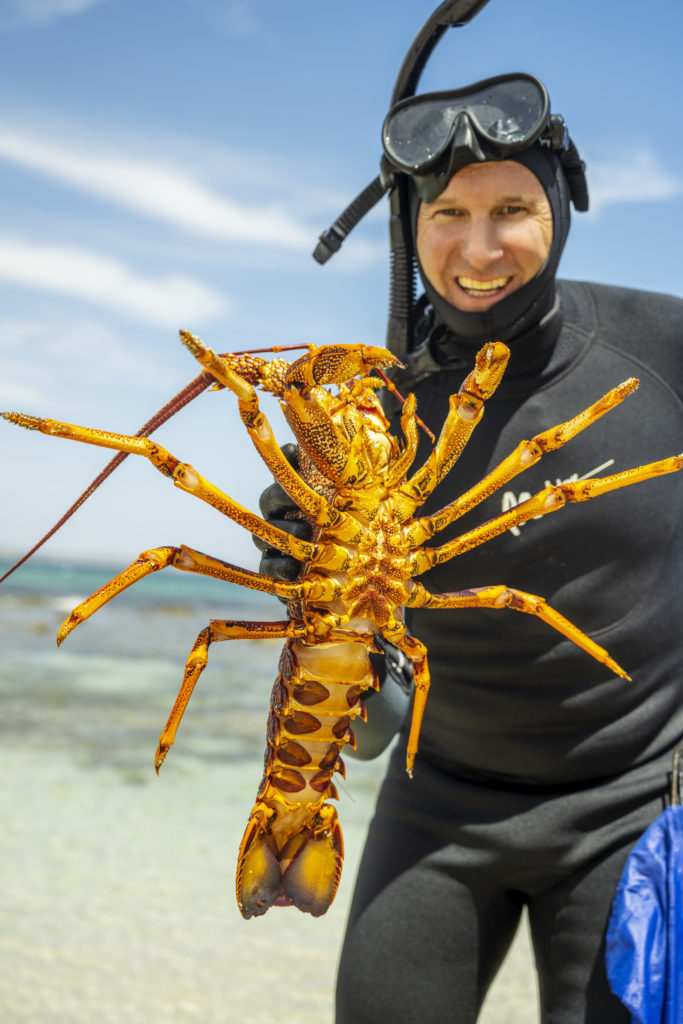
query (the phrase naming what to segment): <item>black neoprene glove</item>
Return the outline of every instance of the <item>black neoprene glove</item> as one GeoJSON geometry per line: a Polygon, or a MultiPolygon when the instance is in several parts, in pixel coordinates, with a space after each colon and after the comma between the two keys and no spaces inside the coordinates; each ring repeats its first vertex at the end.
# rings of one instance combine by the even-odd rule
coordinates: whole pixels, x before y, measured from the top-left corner
{"type": "MultiPolygon", "coordinates": [[[[305,520],[285,517],[297,513],[297,506],[279,483],[275,482],[263,491],[259,499],[259,505],[263,518],[273,525],[301,539],[308,540],[312,534],[312,525],[305,520]]],[[[259,538],[252,536],[255,545],[263,553],[259,567],[259,572],[274,579],[289,582],[295,580],[300,572],[302,563],[272,547],[259,538]]],[[[282,446],[281,450],[294,469],[299,469],[297,446],[291,442],[282,446]]]]}

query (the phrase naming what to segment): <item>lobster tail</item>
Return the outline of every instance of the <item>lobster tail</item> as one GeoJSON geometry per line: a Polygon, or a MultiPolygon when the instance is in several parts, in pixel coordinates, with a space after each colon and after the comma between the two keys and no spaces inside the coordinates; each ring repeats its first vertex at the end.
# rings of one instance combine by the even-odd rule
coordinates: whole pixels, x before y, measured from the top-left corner
{"type": "Polygon", "coordinates": [[[240,847],[236,885],[237,900],[241,913],[246,919],[264,914],[271,906],[293,906],[316,917],[324,914],[332,903],[340,880],[343,858],[343,840],[335,809],[326,803],[316,815],[314,823],[306,826],[290,838],[278,855],[273,835],[263,821],[263,805],[257,805],[251,816],[240,847]]]}
{"type": "Polygon", "coordinates": [[[338,798],[332,775],[336,772],[345,773],[340,751],[347,742],[355,742],[350,725],[354,718],[366,714],[360,693],[378,683],[364,643],[353,642],[309,644],[290,640],[282,651],[279,674],[272,691],[263,777],[240,848],[236,881],[237,901],[244,918],[262,915],[272,906],[294,906],[317,917],[325,913],[333,900],[340,880],[343,857],[343,839],[335,808],[325,801],[338,798]]]}

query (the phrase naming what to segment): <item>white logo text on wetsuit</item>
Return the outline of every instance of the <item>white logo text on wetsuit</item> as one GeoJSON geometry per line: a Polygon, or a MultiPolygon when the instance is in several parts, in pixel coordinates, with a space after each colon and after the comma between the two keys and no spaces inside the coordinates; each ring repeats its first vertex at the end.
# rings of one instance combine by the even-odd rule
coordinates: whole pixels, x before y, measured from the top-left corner
{"type": "MultiPolygon", "coordinates": [[[[527,491],[523,491],[516,495],[512,490],[508,490],[502,493],[501,508],[501,512],[506,512],[533,496],[531,492],[527,491]]],[[[614,464],[614,459],[611,459],[606,462],[586,473],[581,476],[575,473],[564,479],[556,479],[554,486],[559,486],[564,483],[576,482],[590,478],[610,467],[614,464]]],[[[520,536],[521,530],[519,526],[512,526],[509,531],[515,536],[520,536]]],[[[546,479],[544,483],[544,487],[552,486],[552,482],[546,479]]],[[[535,519],[543,518],[541,516],[536,516],[535,519]]]]}

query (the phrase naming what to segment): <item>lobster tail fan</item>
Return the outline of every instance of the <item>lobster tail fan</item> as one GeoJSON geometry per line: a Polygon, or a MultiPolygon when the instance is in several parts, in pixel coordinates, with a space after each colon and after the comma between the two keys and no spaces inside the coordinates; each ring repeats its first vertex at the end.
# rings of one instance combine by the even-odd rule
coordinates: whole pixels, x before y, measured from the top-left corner
{"type": "Polygon", "coordinates": [[[237,903],[244,919],[265,914],[270,907],[274,905],[282,893],[282,879],[280,866],[274,853],[269,844],[263,826],[256,816],[252,816],[243,837],[239,853],[236,886],[237,903]]]}
{"type": "Polygon", "coordinates": [[[290,839],[279,853],[274,849],[272,835],[268,835],[257,814],[252,816],[245,832],[240,850],[236,888],[238,904],[243,917],[247,919],[265,914],[271,906],[293,906],[316,917],[324,914],[332,903],[338,887],[343,863],[343,840],[335,809],[328,804],[321,808],[314,826],[304,828],[290,839]]]}
{"type": "MultiPolygon", "coordinates": [[[[318,827],[312,832],[308,830],[295,838],[300,844],[283,876],[283,889],[288,902],[315,917],[323,915],[332,903],[340,880],[344,853],[342,834],[335,809],[329,805],[324,805],[320,811],[320,817],[329,819],[328,823],[318,827]]],[[[291,850],[284,851],[291,856],[291,850]]]]}

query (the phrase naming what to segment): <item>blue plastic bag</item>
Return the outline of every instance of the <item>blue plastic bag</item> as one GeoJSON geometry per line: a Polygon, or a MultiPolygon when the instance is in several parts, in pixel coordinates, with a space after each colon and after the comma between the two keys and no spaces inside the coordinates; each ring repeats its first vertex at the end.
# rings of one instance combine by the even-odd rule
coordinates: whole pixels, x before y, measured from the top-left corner
{"type": "Polygon", "coordinates": [[[683,1024],[683,855],[683,808],[679,802],[679,758],[683,749],[679,747],[674,756],[672,803],[645,832],[629,856],[614,898],[607,934],[606,965],[610,987],[632,1014],[632,1024],[683,1024]]]}

